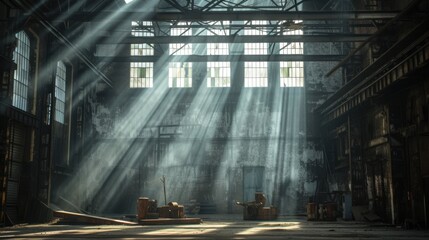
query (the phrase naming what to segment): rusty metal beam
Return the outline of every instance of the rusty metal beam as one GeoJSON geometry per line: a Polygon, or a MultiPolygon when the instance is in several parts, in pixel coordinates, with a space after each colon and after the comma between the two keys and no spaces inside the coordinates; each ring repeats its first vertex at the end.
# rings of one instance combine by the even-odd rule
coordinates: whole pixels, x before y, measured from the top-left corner
{"type": "Polygon", "coordinates": [[[129,36],[122,39],[107,37],[100,38],[98,42],[106,44],[130,44],[153,43],[161,44],[176,43],[257,43],[262,42],[266,43],[283,42],[361,42],[366,40],[371,35],[361,34],[341,34],[339,33],[334,35],[299,35],[265,36],[258,35],[252,36],[246,36],[242,35],[238,36],[159,36],[149,37],[129,36]]]}
{"type": "Polygon", "coordinates": [[[328,77],[331,75],[341,67],[345,64],[356,54],[365,46],[377,37],[386,32],[395,23],[401,18],[405,16],[407,14],[412,10],[418,6],[421,1],[422,0],[414,0],[414,1],[410,3],[407,7],[382,27],[369,38],[365,41],[361,43],[358,47],[354,48],[346,57],[345,59],[344,59],[331,69],[326,75],[328,77]]]}
{"type": "MultiPolygon", "coordinates": [[[[273,21],[290,20],[322,20],[326,21],[355,20],[388,20],[393,18],[400,12],[396,11],[234,11],[219,11],[203,12],[198,10],[182,12],[156,12],[147,10],[137,11],[101,11],[96,13],[82,12],[71,15],[68,20],[87,22],[88,21],[120,21],[131,20],[154,21],[191,21],[195,22],[202,21],[237,21],[260,20],[269,20],[273,21]]],[[[56,19],[62,19],[55,13],[47,17],[52,21],[56,21],[56,19]]]]}
{"type": "Polygon", "coordinates": [[[408,73],[413,71],[429,60],[429,49],[427,42],[429,39],[429,33],[427,26],[429,22],[428,18],[413,29],[404,37],[390,48],[372,64],[363,70],[348,83],[341,88],[334,94],[329,97],[322,105],[318,107],[317,111],[321,113],[324,121],[326,123],[346,113],[351,109],[381,90],[381,88],[370,88],[377,85],[375,83],[382,79],[384,88],[397,81],[406,72],[408,73]],[[395,69],[403,63],[398,63],[402,58],[411,59],[411,61],[405,60],[401,62],[406,62],[407,66],[399,69],[407,69],[400,74],[401,71],[395,69]],[[427,44],[417,52],[411,52],[415,48],[423,43],[427,44]]]}

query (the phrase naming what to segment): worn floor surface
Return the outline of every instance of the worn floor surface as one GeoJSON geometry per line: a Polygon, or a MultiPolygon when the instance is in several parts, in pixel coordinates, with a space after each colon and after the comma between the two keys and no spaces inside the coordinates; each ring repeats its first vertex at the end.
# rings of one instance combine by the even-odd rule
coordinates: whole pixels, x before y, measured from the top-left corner
{"type": "Polygon", "coordinates": [[[291,218],[283,217],[275,221],[242,221],[239,215],[233,216],[217,216],[205,216],[203,224],[193,225],[142,226],[97,226],[49,224],[33,225],[23,225],[7,228],[0,228],[0,239],[113,239],[331,239],[329,240],[353,239],[429,239],[429,230],[407,230],[382,224],[349,222],[340,221],[334,222],[308,222],[303,218],[291,218]]]}

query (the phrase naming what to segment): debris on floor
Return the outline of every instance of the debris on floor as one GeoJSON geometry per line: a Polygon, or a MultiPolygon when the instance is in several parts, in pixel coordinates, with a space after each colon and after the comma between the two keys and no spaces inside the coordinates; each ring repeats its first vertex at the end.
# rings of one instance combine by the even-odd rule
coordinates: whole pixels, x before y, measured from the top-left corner
{"type": "Polygon", "coordinates": [[[91,215],[79,213],[70,212],[66,211],[53,211],[53,216],[59,218],[61,218],[61,223],[76,223],[87,224],[108,225],[136,225],[136,223],[134,222],[127,221],[109,218],[102,217],[91,215]]]}
{"type": "Polygon", "coordinates": [[[139,223],[143,225],[152,225],[175,224],[201,224],[201,218],[187,218],[185,215],[185,211],[184,206],[179,204],[176,202],[170,202],[166,205],[158,207],[156,200],[153,200],[146,197],[140,197],[137,201],[137,219],[139,223]]]}
{"type": "Polygon", "coordinates": [[[273,220],[277,219],[278,215],[277,208],[273,206],[267,207],[265,207],[266,199],[265,195],[261,192],[256,192],[255,195],[255,201],[247,202],[237,202],[237,205],[243,206],[244,207],[243,212],[243,219],[246,220],[273,220]]]}

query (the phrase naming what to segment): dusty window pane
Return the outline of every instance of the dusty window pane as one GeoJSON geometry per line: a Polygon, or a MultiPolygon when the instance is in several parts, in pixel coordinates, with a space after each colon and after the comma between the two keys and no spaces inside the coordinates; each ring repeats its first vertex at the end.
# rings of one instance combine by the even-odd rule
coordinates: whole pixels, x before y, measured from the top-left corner
{"type": "MultiPolygon", "coordinates": [[[[212,26],[212,28],[207,29],[207,35],[210,36],[225,36],[229,35],[229,31],[228,27],[229,23],[230,22],[224,21],[220,22],[213,22],[208,24],[212,26]]],[[[207,43],[207,55],[228,55],[229,53],[229,44],[227,43],[207,43]]]]}
{"type": "Polygon", "coordinates": [[[130,87],[133,88],[152,88],[153,86],[153,62],[131,62],[130,65],[130,87]]]}
{"type": "Polygon", "coordinates": [[[17,39],[17,45],[13,53],[13,59],[17,66],[16,70],[14,72],[14,81],[13,88],[12,105],[24,111],[28,110],[27,109],[28,101],[28,90],[30,73],[30,42],[29,38],[25,32],[21,31],[15,35],[17,39]]]}
{"type": "Polygon", "coordinates": [[[172,62],[170,63],[169,64],[169,77],[168,86],[171,88],[188,88],[192,87],[192,63],[188,62],[172,62]]]}
{"type": "Polygon", "coordinates": [[[268,75],[267,62],[245,62],[245,79],[244,86],[247,87],[267,87],[268,85],[268,75]]]}
{"type": "MultiPolygon", "coordinates": [[[[173,44],[169,44],[169,51],[170,55],[191,55],[192,53],[192,44],[179,43],[175,43],[173,44]]],[[[182,27],[172,27],[170,33],[171,36],[192,36],[192,28],[186,27],[192,23],[182,22],[181,22],[176,25],[180,26],[184,26],[182,27]]]]}
{"type": "Polygon", "coordinates": [[[230,62],[207,62],[207,87],[230,87],[231,72],[230,67],[230,62]]]}
{"type": "Polygon", "coordinates": [[[61,61],[60,60],[57,64],[56,74],[55,81],[55,116],[55,120],[60,123],[64,123],[65,110],[66,90],[66,68],[65,64],[61,61]]]}
{"type": "MultiPolygon", "coordinates": [[[[153,62],[130,62],[130,88],[153,88],[153,62]]],[[[131,24],[132,28],[131,35],[136,37],[143,36],[154,36],[154,29],[151,21],[132,21],[131,24]]],[[[154,56],[154,49],[152,44],[140,43],[138,44],[131,44],[131,49],[130,56],[154,56]]]]}
{"type": "MultiPolygon", "coordinates": [[[[268,87],[268,75],[267,62],[245,62],[245,72],[244,87],[268,87]]],[[[248,21],[246,24],[247,26],[244,31],[244,35],[265,35],[267,34],[265,25],[267,24],[267,21],[248,21]]],[[[266,55],[268,52],[268,43],[244,43],[244,54],[249,55],[266,55]]]]}
{"type": "MultiPolygon", "coordinates": [[[[304,63],[301,61],[295,61],[293,62],[280,62],[280,87],[304,87],[304,63]]],[[[290,43],[279,43],[280,50],[280,54],[303,54],[303,42],[294,42],[290,43]]],[[[299,29],[290,30],[286,29],[287,30],[283,29],[282,32],[283,35],[302,35],[303,31],[299,29]]],[[[296,21],[288,24],[299,24],[303,21],[296,21]]]]}

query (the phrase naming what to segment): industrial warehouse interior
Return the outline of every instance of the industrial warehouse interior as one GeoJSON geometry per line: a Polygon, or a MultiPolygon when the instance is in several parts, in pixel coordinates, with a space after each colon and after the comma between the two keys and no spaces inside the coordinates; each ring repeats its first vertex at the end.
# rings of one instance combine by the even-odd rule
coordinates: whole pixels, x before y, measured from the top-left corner
{"type": "Polygon", "coordinates": [[[429,0],[423,0],[57,0],[0,0],[0,238],[33,239],[382,239],[429,239],[429,0]]]}

